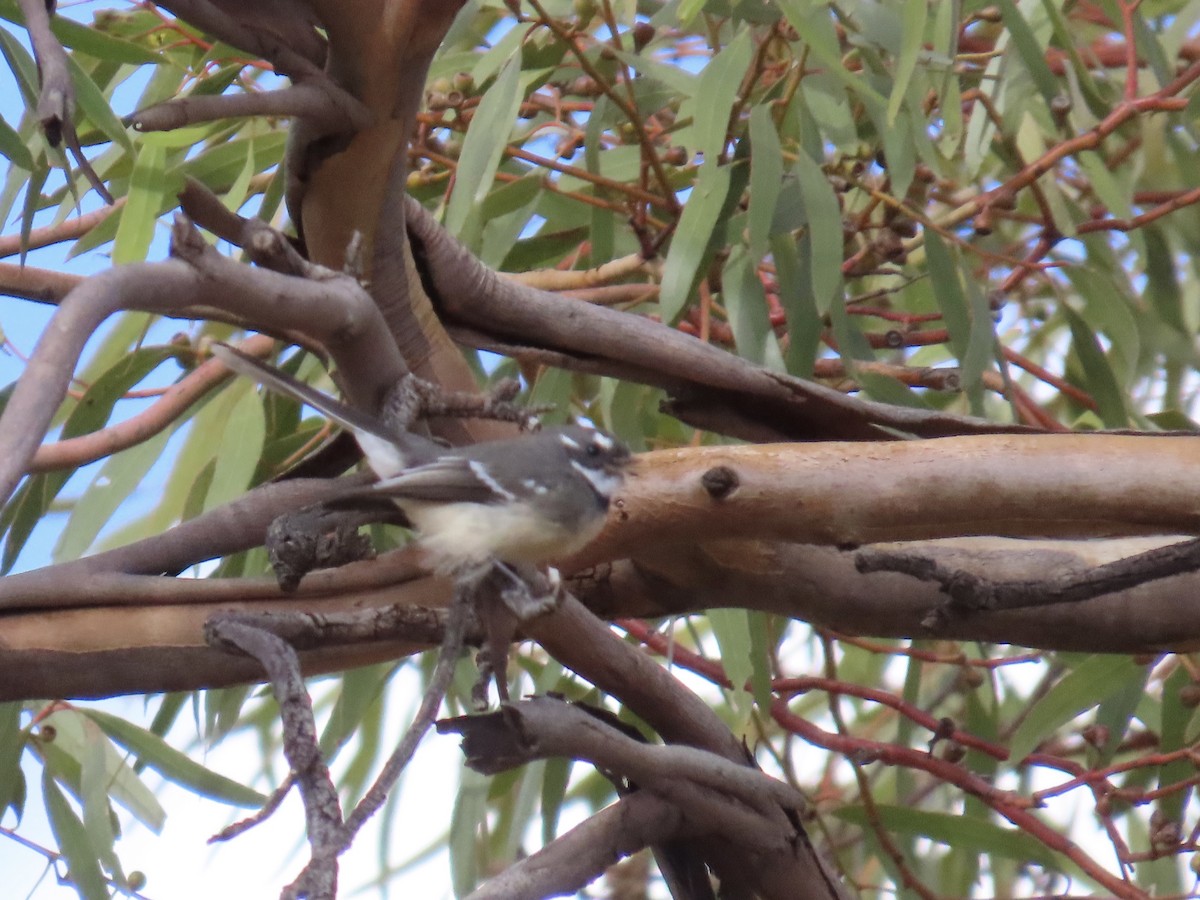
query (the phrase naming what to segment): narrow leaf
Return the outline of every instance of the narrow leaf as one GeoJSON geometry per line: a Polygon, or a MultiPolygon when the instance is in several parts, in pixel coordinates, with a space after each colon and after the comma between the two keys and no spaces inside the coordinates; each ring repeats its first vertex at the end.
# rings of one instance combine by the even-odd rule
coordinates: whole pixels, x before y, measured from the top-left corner
{"type": "Polygon", "coordinates": [[[33,171],[35,165],[29,149],[19,133],[8,124],[4,119],[0,117],[0,153],[14,165],[29,172],[33,171]]]}
{"type": "Polygon", "coordinates": [[[113,249],[113,263],[120,264],[145,261],[152,240],[159,212],[163,206],[166,190],[166,181],[164,177],[165,150],[155,143],[143,141],[139,147],[130,182],[130,188],[125,205],[119,214],[120,218],[113,249]]]}
{"type": "Polygon", "coordinates": [[[694,134],[696,147],[706,160],[721,158],[727,143],[730,115],[744,73],[749,64],[751,52],[750,29],[742,29],[730,43],[716,54],[702,71],[696,93],[694,134]]]}
{"type": "Polygon", "coordinates": [[[674,322],[682,312],[689,300],[712,236],[729,192],[731,174],[729,166],[718,166],[715,160],[706,160],[699,172],[696,183],[682,213],[667,256],[660,294],[661,314],[664,322],[674,322]]]}
{"type": "Polygon", "coordinates": [[[221,775],[195,761],[171,746],[162,738],[154,733],[114,715],[92,708],[85,708],[81,712],[97,724],[112,740],[137,756],[139,764],[148,766],[168,780],[181,785],[199,795],[235,806],[254,807],[262,805],[266,799],[264,795],[238,782],[221,775]]]}
{"type": "Polygon", "coordinates": [[[511,57],[492,86],[484,95],[465,138],[456,171],[454,187],[446,211],[444,223],[447,229],[470,246],[482,226],[478,211],[489,190],[518,111],[520,102],[520,54],[511,57]]]}
{"type": "Polygon", "coordinates": [[[1016,765],[1033,751],[1035,747],[1055,731],[1087,710],[1094,707],[1129,683],[1142,677],[1142,668],[1127,657],[1114,655],[1097,654],[1088,657],[1034,704],[1014,735],[1010,744],[1010,763],[1016,765]]]}
{"type": "MultiPolygon", "coordinates": [[[[1002,827],[992,823],[973,818],[891,805],[877,805],[875,809],[880,822],[887,830],[924,837],[960,850],[1000,856],[1026,863],[1031,862],[1047,867],[1055,865],[1055,857],[1041,842],[1021,830],[1002,827]]],[[[865,827],[871,823],[863,806],[847,806],[835,811],[834,815],[843,820],[865,827]]]]}
{"type": "Polygon", "coordinates": [[[43,770],[42,789],[50,825],[61,852],[66,859],[72,885],[83,900],[108,900],[109,896],[104,876],[99,864],[97,853],[91,844],[84,826],[48,770],[43,770]]]}
{"type": "Polygon", "coordinates": [[[1068,322],[1072,335],[1072,345],[1083,369],[1089,392],[1096,401],[1100,417],[1107,428],[1123,428],[1129,423],[1123,393],[1118,386],[1118,382],[1092,329],[1082,317],[1067,305],[1063,303],[1062,310],[1068,322]]]}
{"type": "Polygon", "coordinates": [[[750,188],[750,200],[748,218],[748,241],[750,256],[757,261],[765,255],[781,190],[783,177],[782,150],[768,105],[754,107],[750,117],[749,130],[753,153],[751,165],[750,188]]]}
{"type": "Polygon", "coordinates": [[[904,100],[907,89],[915,70],[919,53],[922,48],[928,12],[928,0],[906,0],[903,14],[901,51],[897,59],[892,89],[889,99],[887,111],[887,122],[889,126],[893,124],[904,100]]]}
{"type": "Polygon", "coordinates": [[[104,94],[91,78],[72,57],[68,56],[68,63],[71,71],[78,107],[97,128],[114,142],[130,153],[135,152],[135,148],[126,128],[112,109],[104,94]]]}
{"type": "Polygon", "coordinates": [[[837,199],[822,169],[812,158],[802,152],[798,156],[793,170],[800,188],[806,214],[811,245],[810,275],[813,295],[818,313],[822,315],[829,312],[831,305],[841,300],[843,278],[841,268],[843,257],[842,219],[837,199]]]}

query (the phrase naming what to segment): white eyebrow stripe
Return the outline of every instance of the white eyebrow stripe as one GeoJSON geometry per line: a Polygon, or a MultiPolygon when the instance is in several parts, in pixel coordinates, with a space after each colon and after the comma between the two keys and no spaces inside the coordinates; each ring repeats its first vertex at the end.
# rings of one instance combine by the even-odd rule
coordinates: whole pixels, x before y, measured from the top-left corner
{"type": "Polygon", "coordinates": [[[569,463],[582,477],[588,481],[598,495],[607,499],[618,489],[622,482],[622,478],[599,469],[588,468],[577,461],[573,460],[569,463]]]}
{"type": "Polygon", "coordinates": [[[516,499],[515,495],[500,484],[492,477],[485,466],[477,460],[471,460],[467,463],[471,471],[479,481],[486,485],[492,492],[510,501],[516,499]]]}
{"type": "Polygon", "coordinates": [[[569,449],[573,449],[578,450],[582,449],[580,444],[568,435],[564,433],[559,435],[559,439],[562,444],[569,449]]]}
{"type": "Polygon", "coordinates": [[[602,432],[597,431],[592,434],[592,442],[606,452],[611,451],[614,447],[614,441],[607,435],[602,432]]]}

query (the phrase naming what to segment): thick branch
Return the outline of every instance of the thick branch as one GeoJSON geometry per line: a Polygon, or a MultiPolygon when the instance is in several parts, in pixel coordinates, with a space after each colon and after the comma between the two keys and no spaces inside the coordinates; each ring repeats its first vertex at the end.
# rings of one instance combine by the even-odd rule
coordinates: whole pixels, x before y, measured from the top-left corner
{"type": "MultiPolygon", "coordinates": [[[[385,554],[375,561],[309,574],[296,595],[282,595],[273,579],[198,580],[86,573],[83,559],[61,574],[52,568],[0,580],[0,597],[11,611],[0,616],[0,700],[50,696],[85,697],[218,686],[254,681],[256,669],[205,648],[199,634],[206,617],[221,609],[308,611],[321,614],[394,604],[423,607],[445,606],[451,588],[446,581],[421,576],[415,553],[385,554]]],[[[894,573],[859,574],[852,554],[827,547],[740,540],[666,549],[581,574],[572,581],[572,591],[604,619],[683,615],[717,607],[754,609],[811,622],[843,633],[894,638],[927,636],[922,619],[944,599],[937,586],[894,573]]],[[[1192,650],[1200,646],[1200,576],[1193,572],[1073,605],[982,613],[950,619],[940,636],[1053,650],[1125,653],[1192,650]]],[[[999,581],[1086,572],[1090,567],[1149,549],[1153,539],[1061,542],[976,538],[907,545],[945,565],[999,581]]],[[[438,644],[438,631],[409,630],[410,642],[348,645],[363,635],[353,629],[343,635],[347,643],[304,652],[305,672],[333,671],[408,654],[438,644]]],[[[585,645],[575,649],[575,664],[586,651],[600,654],[584,668],[586,676],[605,679],[624,665],[585,645]]],[[[655,724],[685,739],[692,730],[685,722],[655,724]]],[[[632,669],[634,686],[642,670],[632,669]]]]}
{"type": "Polygon", "coordinates": [[[377,409],[388,389],[406,372],[396,349],[379,325],[378,310],[352,279],[332,274],[326,280],[298,279],[243,265],[223,257],[192,233],[182,218],[175,226],[175,246],[186,248],[190,259],[115,268],[86,280],[61,302],[51,325],[42,336],[0,420],[0,497],[7,498],[23,475],[62,398],[86,340],[108,315],[124,308],[180,315],[202,315],[216,308],[265,328],[284,330],[297,327],[326,345],[344,373],[351,401],[368,408],[377,409]]]}
{"type": "MultiPolygon", "coordinates": [[[[606,693],[616,697],[670,743],[686,744],[744,766],[752,764],[745,750],[717,716],[699,697],[684,687],[674,676],[616,637],[606,626],[569,594],[554,612],[526,623],[525,630],[555,658],[606,693]]],[[[701,840],[699,846],[707,862],[717,873],[724,885],[736,885],[769,899],[793,897],[796,884],[808,884],[812,897],[841,897],[837,878],[828,871],[798,821],[799,809],[792,809],[785,823],[777,825],[784,846],[763,846],[754,851],[735,846],[722,836],[701,840]]]]}
{"type": "Polygon", "coordinates": [[[669,411],[686,421],[710,425],[717,410],[728,433],[760,441],[767,432],[779,439],[839,438],[853,440],[886,440],[889,428],[926,436],[979,432],[1030,432],[1025,426],[1009,426],[947,414],[923,412],[851,398],[833,389],[765,369],[652,320],[569,299],[499,277],[444,231],[415,200],[406,202],[409,231],[428,292],[447,324],[472,329],[494,338],[578,357],[601,370],[613,365],[625,376],[640,369],[643,382],[664,388],[674,396],[669,411]]]}
{"type": "Polygon", "coordinates": [[[255,15],[255,4],[232,3],[227,0],[164,0],[156,4],[188,23],[216,38],[253,56],[270,62],[277,72],[295,79],[324,77],[321,65],[324,54],[323,44],[315,35],[316,20],[306,4],[287,0],[269,3],[272,8],[255,15]],[[226,12],[224,6],[235,7],[236,13],[226,12]]]}

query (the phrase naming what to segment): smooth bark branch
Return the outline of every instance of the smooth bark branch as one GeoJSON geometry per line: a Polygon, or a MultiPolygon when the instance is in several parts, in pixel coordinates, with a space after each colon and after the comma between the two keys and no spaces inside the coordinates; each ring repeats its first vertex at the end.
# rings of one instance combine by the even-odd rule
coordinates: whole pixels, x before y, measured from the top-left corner
{"type": "MultiPolygon", "coordinates": [[[[28,467],[29,474],[72,468],[109,456],[142,442],[159,433],[180,417],[189,407],[230,376],[229,370],[217,360],[212,359],[203,363],[172,385],[147,409],[116,424],[92,433],[43,445],[38,448],[28,467]]],[[[274,347],[274,340],[257,335],[238,345],[245,352],[264,356],[274,347]]]]}
{"type": "Polygon", "coordinates": [[[255,57],[268,61],[278,73],[296,80],[307,78],[323,79],[324,46],[315,33],[316,23],[308,4],[289,0],[274,0],[265,4],[232,3],[227,0],[164,0],[156,4],[204,32],[255,57]],[[225,5],[235,8],[227,12],[225,5]],[[256,12],[255,5],[264,7],[256,12]]]}
{"type": "MultiPolygon", "coordinates": [[[[1100,435],[1045,435],[944,439],[935,445],[914,443],[795,445],[663,451],[642,455],[612,509],[607,530],[578,558],[560,563],[568,574],[611,559],[618,562],[601,576],[575,585],[591,606],[605,616],[668,615],[723,605],[766,610],[861,635],[920,636],[922,618],[944,599],[936,587],[896,574],[859,574],[850,555],[808,543],[845,544],[964,533],[1063,536],[1192,532],[1200,509],[1197,479],[1188,477],[1197,442],[1183,438],[1100,435]]],[[[9,685],[30,695],[74,695],[197,686],[227,674],[193,663],[194,672],[181,668],[163,647],[196,645],[193,612],[240,596],[247,603],[274,603],[275,587],[262,595],[245,582],[200,582],[108,575],[102,573],[178,571],[202,559],[260,544],[268,523],[280,514],[337,492],[326,482],[293,482],[257,488],[243,499],[149,540],[87,559],[0,580],[0,608],[33,613],[0,619],[0,636],[20,677],[9,685]],[[83,674],[102,666],[107,651],[125,647],[144,664],[89,684],[83,674]],[[93,607],[53,619],[46,612],[66,605],[93,607]],[[105,610],[125,603],[120,634],[105,610]],[[73,664],[57,673],[51,664],[68,647],[73,664]],[[173,613],[162,604],[184,604],[173,613]]],[[[1190,573],[1063,608],[992,611],[948,623],[945,636],[1045,648],[1121,652],[1189,648],[1200,640],[1196,575],[1190,573]]],[[[992,539],[965,544],[922,544],[904,549],[932,555],[942,564],[996,580],[1051,578],[1147,550],[1145,542],[1099,555],[1112,541],[1052,545],[992,539]]],[[[349,606],[370,599],[387,579],[389,557],[344,571],[313,573],[301,587],[300,599],[318,586],[349,606]],[[383,572],[374,583],[359,581],[362,572],[383,572]]]]}
{"type": "Polygon", "coordinates": [[[468,895],[468,900],[543,900],[547,897],[572,895],[594,881],[597,873],[645,847],[692,836],[685,816],[671,803],[649,793],[637,793],[619,800],[568,831],[540,850],[518,861],[468,895]]]}
{"type": "Polygon", "coordinates": [[[171,100],[135,112],[126,119],[127,124],[142,132],[166,131],[200,123],[240,117],[303,117],[313,122],[316,127],[332,131],[356,131],[370,124],[371,116],[364,106],[324,78],[309,80],[293,86],[259,93],[200,95],[171,100]]]}
{"type": "Polygon", "coordinates": [[[124,206],[125,198],[117,198],[113,204],[104,206],[90,212],[77,215],[58,224],[40,227],[31,229],[27,240],[23,243],[20,235],[0,236],[0,257],[4,257],[16,255],[26,250],[35,249],[82,237],[118,210],[124,206]]]}
{"type": "MultiPolygon", "coordinates": [[[[387,553],[374,561],[310,574],[295,595],[284,596],[273,579],[201,580],[94,574],[76,568],[56,581],[54,568],[0,579],[6,611],[0,619],[0,700],[53,696],[86,697],[228,685],[257,680],[256,668],[207,649],[200,638],[203,621],[219,609],[302,611],[325,615],[400,604],[408,608],[445,606],[451,589],[445,580],[422,577],[415,552],[387,553]],[[13,580],[26,585],[21,591],[8,588],[13,580]]],[[[621,561],[572,578],[571,588],[594,612],[607,619],[683,615],[717,607],[753,609],[811,622],[846,634],[898,638],[927,635],[921,620],[945,598],[936,585],[893,573],[863,575],[856,571],[853,554],[826,547],[742,540],[663,550],[656,560],[621,561]]],[[[950,619],[941,636],[1053,650],[1124,653],[1193,650],[1200,646],[1200,576],[1192,572],[1076,604],[982,613],[950,619]]],[[[999,581],[1086,572],[1094,566],[1143,551],[1162,539],[1054,542],[975,537],[908,545],[942,564],[999,581]]],[[[326,672],[405,655],[437,645],[439,635],[413,631],[412,642],[351,643],[357,636],[302,653],[306,673],[326,672]]],[[[602,678],[606,669],[598,661],[592,674],[602,678]]]]}
{"type": "Polygon", "coordinates": [[[757,440],[769,431],[781,439],[840,438],[854,440],[885,440],[893,429],[929,436],[977,432],[998,433],[1029,433],[1032,429],[937,413],[928,413],[850,398],[831,388],[767,370],[657,322],[604,307],[571,300],[501,278],[449,235],[417,201],[405,202],[409,232],[429,294],[448,325],[470,328],[501,341],[535,347],[618,367],[622,376],[640,370],[643,382],[664,388],[673,395],[671,412],[690,422],[693,408],[710,425],[717,416],[727,432],[757,440]]]}
{"type": "Polygon", "coordinates": [[[977,612],[1076,603],[1173,576],[1200,570],[1200,540],[1189,540],[1149,550],[1144,553],[1100,566],[1082,575],[1061,575],[1055,578],[997,582],[961,570],[944,567],[929,557],[917,553],[875,549],[861,551],[856,558],[856,567],[863,573],[890,571],[937,583],[947,597],[944,603],[931,610],[926,623],[931,630],[938,630],[954,615],[968,616],[977,612]]]}
{"type": "Polygon", "coordinates": [[[94,605],[87,600],[87,590],[111,603],[128,594],[127,603],[153,602],[178,590],[227,590],[218,585],[237,583],[226,580],[199,581],[187,580],[168,581],[157,576],[178,573],[197,563],[262,545],[268,526],[282,514],[329,499],[345,491],[347,486],[364,483],[361,475],[340,481],[324,479],[295,479],[262,485],[238,499],[180,524],[160,534],[109,551],[55,565],[0,578],[0,610],[94,605]],[[120,582],[107,597],[99,576],[112,576],[120,582]],[[138,575],[156,577],[139,582],[138,575]],[[151,586],[143,590],[135,585],[151,586]]]}
{"type": "Polygon", "coordinates": [[[1154,533],[1171,535],[1200,532],[1200,441],[1185,437],[1088,434],[952,436],[920,442],[782,444],[678,449],[639,454],[602,535],[564,567],[569,571],[597,562],[628,557],[640,559],[670,544],[701,544],[717,535],[723,540],[745,539],[850,546],[886,541],[911,541],[962,535],[1065,538],[1098,537],[1154,533]],[[705,476],[720,471],[726,480],[716,492],[705,476]]]}
{"type": "MultiPolygon", "coordinates": [[[[367,107],[373,116],[372,125],[350,135],[325,133],[302,119],[294,121],[289,141],[287,206],[314,262],[340,268],[351,237],[360,235],[363,242],[366,281],[396,346],[414,373],[449,390],[468,391],[477,386],[472,372],[438,320],[408,261],[404,205],[407,180],[407,146],[423,96],[427,67],[460,8],[463,0],[408,0],[402,2],[319,0],[311,5],[329,37],[329,75],[367,107]]],[[[500,434],[493,423],[446,422],[438,429],[441,435],[457,445],[500,434]]]]}
{"type": "Polygon", "coordinates": [[[81,276],[29,266],[0,263],[0,293],[13,297],[48,304],[57,304],[85,280],[81,276]]]}
{"type": "MultiPolygon", "coordinates": [[[[463,734],[463,748],[469,766],[486,774],[495,774],[536,759],[563,757],[591,762],[608,775],[629,783],[632,790],[660,796],[683,812],[685,832],[714,836],[755,853],[782,852],[795,840],[795,825],[782,810],[804,807],[800,793],[758,771],[691,747],[654,745],[638,741],[582,707],[553,698],[542,697],[503,706],[499,712],[485,716],[465,716],[439,722],[439,731],[463,734]]],[[[742,873],[738,883],[753,882],[742,873]]],[[[592,871],[591,878],[600,876],[602,868],[592,871]]],[[[721,885],[727,896],[732,892],[729,885],[721,885]]]]}
{"type": "MultiPolygon", "coordinates": [[[[438,722],[439,733],[461,733],[468,765],[484,774],[497,774],[538,759],[561,757],[586,761],[601,769],[628,779],[638,788],[672,796],[682,784],[724,795],[745,810],[761,816],[774,828],[784,824],[778,813],[781,804],[803,810],[807,802],[798,790],[757,770],[690,746],[652,744],[636,740],[585,708],[554,697],[543,696],[505,705],[497,712],[482,716],[464,716],[438,722]]],[[[758,844],[769,835],[728,835],[732,839],[758,844]]],[[[708,827],[719,830],[720,822],[710,822],[708,827]]]]}
{"type": "Polygon", "coordinates": [[[323,281],[290,277],[230,261],[200,240],[181,216],[174,229],[174,245],[188,254],[188,263],[180,260],[115,268],[86,280],[61,302],[52,322],[39,341],[0,420],[0,497],[8,498],[23,474],[64,395],[86,340],[106,317],[117,310],[131,309],[195,317],[224,312],[222,317],[250,321],[265,329],[299,329],[326,344],[345,376],[350,402],[376,410],[386,393],[405,372],[403,362],[386,333],[378,325],[378,310],[352,279],[339,275],[323,281]]]}
{"type": "MultiPolygon", "coordinates": [[[[617,638],[609,628],[568,593],[554,612],[525,623],[524,630],[550,654],[595,686],[614,697],[648,723],[668,743],[686,744],[744,766],[749,762],[746,751],[711,709],[669,673],[635,648],[617,638]]],[[[797,885],[807,885],[812,897],[841,897],[837,877],[828,871],[796,818],[780,829],[786,848],[762,847],[756,852],[736,847],[722,837],[706,838],[698,844],[705,858],[726,885],[739,885],[766,898],[793,898],[797,885]]]]}

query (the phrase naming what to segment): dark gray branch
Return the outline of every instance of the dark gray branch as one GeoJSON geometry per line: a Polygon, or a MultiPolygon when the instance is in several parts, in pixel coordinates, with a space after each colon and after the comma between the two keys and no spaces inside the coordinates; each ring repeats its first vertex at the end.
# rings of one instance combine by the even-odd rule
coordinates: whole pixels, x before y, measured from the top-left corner
{"type": "Polygon", "coordinates": [[[156,4],[203,32],[251,55],[271,63],[277,72],[296,80],[307,78],[323,78],[324,43],[314,32],[317,21],[310,4],[288,0],[272,0],[267,8],[256,14],[255,7],[266,5],[262,3],[249,4],[227,0],[164,0],[156,4]]]}
{"type": "Polygon", "coordinates": [[[498,341],[535,347],[581,360],[583,365],[635,378],[665,389],[672,395],[670,411],[688,421],[720,422],[725,433],[748,438],[881,440],[892,436],[888,429],[929,437],[968,433],[1035,432],[1026,426],[1004,425],[966,417],[901,408],[850,397],[822,385],[767,370],[660,323],[605,307],[568,299],[500,278],[447,233],[418,202],[409,197],[406,206],[408,232],[426,291],[448,326],[472,329],[498,341]]]}
{"type": "MultiPolygon", "coordinates": [[[[555,611],[526,623],[523,630],[560,662],[628,707],[669,743],[693,746],[741,765],[754,766],[744,749],[711,708],[647,655],[617,638],[604,624],[568,593],[555,611]]],[[[841,897],[838,879],[825,866],[800,825],[798,809],[792,809],[781,832],[786,848],[776,843],[757,852],[746,851],[719,837],[700,842],[706,860],[729,890],[735,885],[746,891],[757,891],[763,898],[792,898],[798,884],[810,885],[811,897],[841,897]]]]}
{"type": "Polygon", "coordinates": [[[44,0],[18,0],[38,65],[40,89],[36,114],[49,144],[57,148],[64,138],[81,171],[98,194],[110,205],[115,201],[83,153],[74,124],[75,104],[75,92],[66,52],[50,28],[50,13],[44,0]]]}
{"type": "Polygon", "coordinates": [[[34,351],[0,421],[0,498],[9,498],[60,403],[86,340],[106,317],[117,310],[131,309],[186,316],[203,316],[216,308],[268,329],[298,328],[325,344],[343,372],[350,401],[367,409],[378,409],[388,391],[407,371],[374,303],[353,278],[328,271],[324,280],[291,277],[234,262],[203,242],[183,217],[178,217],[173,234],[173,247],[184,259],[115,268],[85,280],[62,301],[34,351]]]}
{"type": "Polygon", "coordinates": [[[190,96],[166,101],[136,112],[126,118],[125,122],[141,132],[167,131],[198,123],[241,117],[287,117],[308,119],[316,128],[332,132],[351,132],[363,129],[371,123],[371,114],[362,103],[338,88],[323,75],[292,86],[264,92],[190,96]]]}
{"type": "Polygon", "coordinates": [[[311,900],[335,900],[337,893],[338,855],[343,847],[341,806],[329,770],[322,756],[310,698],[304,685],[298,657],[286,641],[244,616],[217,615],[206,626],[206,638],[211,645],[239,651],[259,661],[266,671],[279,706],[283,727],[283,748],[305,809],[306,833],[311,849],[311,859],[298,879],[284,891],[284,896],[305,897],[311,900]]]}
{"type": "Polygon", "coordinates": [[[549,897],[573,895],[595,880],[597,873],[647,846],[660,845],[674,839],[692,837],[685,816],[669,802],[650,793],[637,793],[622,799],[592,816],[537,852],[518,861],[468,895],[468,900],[542,900],[549,897]]]}
{"type": "Polygon", "coordinates": [[[1140,554],[1101,565],[1080,574],[1060,575],[1051,578],[997,581],[959,569],[947,567],[921,552],[869,549],[857,553],[856,566],[859,572],[898,572],[923,581],[937,583],[947,596],[947,600],[930,611],[923,624],[939,632],[952,617],[982,612],[1078,603],[1172,576],[1200,570],[1200,538],[1152,549],[1140,554]]]}

